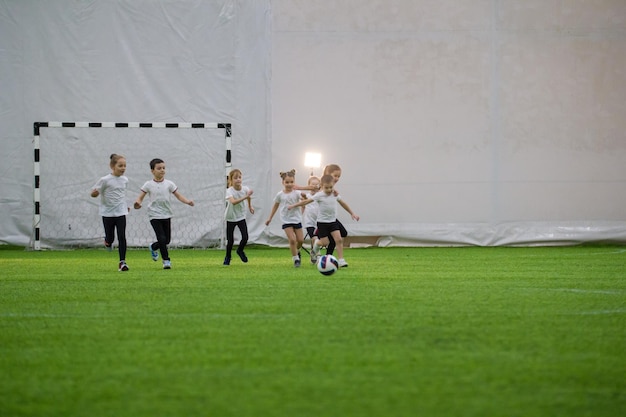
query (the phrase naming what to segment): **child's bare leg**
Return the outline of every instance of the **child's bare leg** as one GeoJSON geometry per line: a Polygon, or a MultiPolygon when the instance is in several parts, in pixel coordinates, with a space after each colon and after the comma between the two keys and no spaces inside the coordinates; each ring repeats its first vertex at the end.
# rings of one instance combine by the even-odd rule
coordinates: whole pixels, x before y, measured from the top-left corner
{"type": "Polygon", "coordinates": [[[317,246],[321,248],[325,247],[329,244],[329,240],[328,237],[323,237],[325,238],[317,239],[316,244],[317,246]]]}
{"type": "Polygon", "coordinates": [[[300,248],[302,247],[304,242],[304,238],[303,229],[301,228],[299,229],[294,229],[296,242],[297,242],[297,248],[296,252],[299,252],[300,248]]]}
{"type": "Polygon", "coordinates": [[[287,238],[289,243],[290,251],[292,256],[297,256],[298,248],[298,244],[297,240],[296,233],[292,227],[289,227],[284,229],[287,238]]]}
{"type": "Polygon", "coordinates": [[[343,251],[343,239],[339,230],[336,230],[332,232],[331,233],[336,245],[337,257],[338,259],[342,259],[344,258],[343,251]]]}

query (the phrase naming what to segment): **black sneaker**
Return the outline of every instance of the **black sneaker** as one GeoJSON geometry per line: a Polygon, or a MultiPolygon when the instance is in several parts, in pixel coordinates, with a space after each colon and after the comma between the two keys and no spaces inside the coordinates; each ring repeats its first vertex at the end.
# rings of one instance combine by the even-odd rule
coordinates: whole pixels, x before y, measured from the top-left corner
{"type": "Polygon", "coordinates": [[[242,262],[247,263],[248,261],[248,259],[243,250],[237,250],[237,253],[240,258],[241,258],[242,262]]]}
{"type": "Polygon", "coordinates": [[[298,258],[299,259],[295,259],[294,262],[294,267],[298,268],[298,266],[299,268],[301,264],[301,260],[298,258]]]}
{"type": "Polygon", "coordinates": [[[226,256],[224,260],[223,265],[227,266],[230,265],[230,260],[232,259],[228,256],[226,256]]]}

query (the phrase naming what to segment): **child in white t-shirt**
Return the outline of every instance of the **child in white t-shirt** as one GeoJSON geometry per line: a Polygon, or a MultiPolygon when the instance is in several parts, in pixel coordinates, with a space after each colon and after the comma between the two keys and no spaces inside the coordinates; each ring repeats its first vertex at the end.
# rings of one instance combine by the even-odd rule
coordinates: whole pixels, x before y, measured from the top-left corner
{"type": "MultiPolygon", "coordinates": [[[[303,226],[306,230],[307,234],[310,238],[311,250],[312,251],[314,244],[317,239],[317,228],[318,206],[317,202],[314,201],[303,207],[303,226]]],[[[310,176],[307,183],[308,187],[311,191],[301,194],[303,199],[309,199],[319,191],[320,185],[320,179],[316,176],[310,176]]],[[[311,251],[311,263],[316,263],[316,257],[311,251]]]]}
{"type": "Polygon", "coordinates": [[[134,209],[141,209],[143,200],[146,195],[150,195],[151,202],[148,207],[148,213],[150,221],[156,235],[157,241],[150,245],[151,256],[154,261],[158,261],[159,251],[163,260],[163,269],[171,269],[171,262],[167,245],[171,242],[171,219],[173,215],[171,204],[171,195],[173,194],[179,201],[190,206],[194,206],[194,202],[183,196],[178,190],[178,188],[172,181],[165,179],[165,174],[166,170],[165,163],[162,159],[156,158],[150,161],[150,168],[153,175],[153,179],[146,182],[141,188],[141,192],[134,204],[134,209]]]}
{"type": "Polygon", "coordinates": [[[226,220],[226,235],[227,239],[226,254],[223,264],[230,265],[232,251],[234,244],[234,231],[237,226],[241,234],[241,239],[237,250],[237,254],[244,263],[249,262],[244,250],[248,240],[248,232],[246,220],[246,204],[251,214],[254,214],[254,209],[251,203],[251,196],[254,192],[242,183],[242,172],[238,169],[233,169],[228,176],[228,183],[229,187],[226,191],[226,198],[227,204],[225,216],[226,220]]]}
{"type": "Polygon", "coordinates": [[[282,179],[283,190],[276,194],[270,215],[265,224],[269,225],[273,217],[280,207],[280,215],[282,226],[288,240],[293,263],[295,267],[301,266],[300,251],[303,243],[302,216],[301,210],[289,209],[289,206],[299,202],[301,197],[300,194],[295,188],[295,169],[288,172],[281,172],[280,175],[282,179]]]}
{"type": "Polygon", "coordinates": [[[126,235],[126,216],[129,210],[126,198],[126,190],[129,179],[124,175],[126,168],[126,160],[124,156],[113,153],[110,157],[110,163],[111,173],[99,179],[93,187],[91,193],[91,197],[101,197],[99,213],[102,217],[105,232],[104,245],[110,251],[115,238],[115,231],[117,231],[119,258],[118,270],[121,272],[130,270],[125,260],[127,248],[126,235]]]}
{"type": "Polygon", "coordinates": [[[316,257],[319,252],[320,248],[329,245],[331,235],[335,242],[337,251],[339,267],[347,267],[348,265],[343,256],[343,239],[341,235],[341,229],[337,220],[337,204],[341,205],[351,216],[357,222],[360,218],[351,209],[341,196],[334,193],[334,189],[335,179],[330,175],[324,175],[321,179],[321,192],[317,193],[310,198],[289,206],[290,209],[317,202],[319,207],[317,220],[318,234],[318,239],[315,243],[311,252],[311,255],[316,257]]]}

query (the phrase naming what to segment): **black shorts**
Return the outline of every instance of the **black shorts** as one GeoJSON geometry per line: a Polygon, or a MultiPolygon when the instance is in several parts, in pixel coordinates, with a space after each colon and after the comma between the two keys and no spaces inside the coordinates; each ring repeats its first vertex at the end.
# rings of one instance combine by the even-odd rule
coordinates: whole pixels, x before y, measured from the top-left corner
{"type": "Polygon", "coordinates": [[[331,232],[341,229],[339,223],[336,221],[328,223],[324,223],[318,222],[317,225],[318,226],[317,233],[318,238],[324,238],[330,236],[331,232]]]}
{"type": "Polygon", "coordinates": [[[287,224],[283,224],[282,226],[282,229],[291,228],[297,229],[301,229],[302,228],[302,224],[301,223],[293,224],[295,223],[291,223],[287,224]]]}

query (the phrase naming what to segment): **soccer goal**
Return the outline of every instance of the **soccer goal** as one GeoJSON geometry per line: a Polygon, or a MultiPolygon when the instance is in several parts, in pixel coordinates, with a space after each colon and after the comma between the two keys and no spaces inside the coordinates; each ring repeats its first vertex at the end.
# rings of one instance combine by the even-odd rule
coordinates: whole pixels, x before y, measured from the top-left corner
{"type": "Polygon", "coordinates": [[[166,178],[174,182],[181,193],[195,202],[195,207],[184,205],[172,196],[172,247],[221,247],[224,238],[225,178],[231,166],[231,124],[223,123],[111,123],[79,122],[34,122],[34,212],[32,246],[33,250],[102,246],[104,234],[102,220],[98,212],[100,198],[91,198],[90,192],[97,180],[110,172],[109,157],[112,153],[124,155],[127,161],[126,175],[129,179],[127,193],[128,205],[131,209],[127,216],[127,242],[129,247],[145,247],[155,239],[147,214],[148,196],[141,210],[132,209],[132,205],[145,181],[152,179],[149,163],[152,158],[162,158],[166,164],[166,178]]]}

